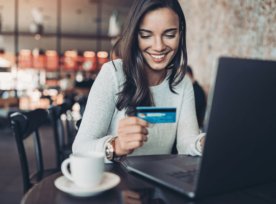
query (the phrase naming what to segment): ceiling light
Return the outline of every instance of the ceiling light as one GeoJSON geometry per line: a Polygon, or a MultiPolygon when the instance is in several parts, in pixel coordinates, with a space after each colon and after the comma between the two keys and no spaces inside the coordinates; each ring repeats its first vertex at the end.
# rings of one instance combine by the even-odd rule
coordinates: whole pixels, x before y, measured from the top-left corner
{"type": "Polygon", "coordinates": [[[107,58],[108,57],[108,53],[104,51],[101,51],[97,53],[97,57],[102,58],[107,58]]]}
{"type": "Polygon", "coordinates": [[[91,58],[95,57],[95,52],[91,51],[85,51],[83,55],[84,57],[91,58]]]}

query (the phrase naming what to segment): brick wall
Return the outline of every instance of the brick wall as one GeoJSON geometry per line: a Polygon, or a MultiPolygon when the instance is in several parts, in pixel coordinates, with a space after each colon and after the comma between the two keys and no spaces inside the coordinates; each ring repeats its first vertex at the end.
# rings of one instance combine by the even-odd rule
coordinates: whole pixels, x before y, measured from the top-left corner
{"type": "Polygon", "coordinates": [[[229,56],[246,58],[269,59],[276,60],[276,0],[190,0],[179,0],[185,15],[187,23],[187,37],[188,63],[194,70],[195,77],[204,88],[207,94],[212,83],[216,68],[216,63],[219,56],[229,56]]]}

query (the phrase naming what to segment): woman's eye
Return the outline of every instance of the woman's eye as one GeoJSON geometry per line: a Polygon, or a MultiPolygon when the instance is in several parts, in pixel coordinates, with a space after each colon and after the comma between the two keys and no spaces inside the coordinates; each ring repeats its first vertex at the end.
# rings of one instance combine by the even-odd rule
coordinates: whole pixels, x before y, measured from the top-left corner
{"type": "Polygon", "coordinates": [[[174,38],[176,36],[174,35],[166,35],[166,37],[170,38],[174,38]]]}
{"type": "Polygon", "coordinates": [[[141,36],[141,38],[149,38],[151,36],[141,36]]]}

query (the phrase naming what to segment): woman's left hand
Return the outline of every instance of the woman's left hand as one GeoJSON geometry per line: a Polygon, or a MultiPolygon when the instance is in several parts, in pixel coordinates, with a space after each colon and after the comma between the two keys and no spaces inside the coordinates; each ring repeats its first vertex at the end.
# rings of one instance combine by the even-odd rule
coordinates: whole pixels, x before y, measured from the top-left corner
{"type": "Polygon", "coordinates": [[[203,152],[205,140],[205,136],[200,139],[201,152],[203,152]]]}

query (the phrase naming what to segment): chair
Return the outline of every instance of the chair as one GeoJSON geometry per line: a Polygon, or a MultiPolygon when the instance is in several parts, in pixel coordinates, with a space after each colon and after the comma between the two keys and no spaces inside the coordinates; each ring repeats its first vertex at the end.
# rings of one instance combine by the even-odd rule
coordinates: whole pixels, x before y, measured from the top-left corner
{"type": "Polygon", "coordinates": [[[8,108],[0,108],[0,130],[4,131],[6,129],[10,128],[11,124],[10,123],[10,116],[12,113],[19,112],[23,113],[27,111],[22,110],[17,107],[10,107],[8,108]]]}
{"type": "Polygon", "coordinates": [[[4,131],[6,129],[10,127],[10,116],[12,113],[19,112],[25,112],[18,108],[19,104],[19,99],[14,97],[13,98],[9,98],[5,99],[1,98],[1,95],[0,97],[0,130],[4,131]]]}
{"type": "Polygon", "coordinates": [[[76,134],[75,135],[76,131],[75,133],[73,118],[72,113],[72,108],[75,102],[76,101],[69,100],[69,99],[67,100],[66,98],[65,103],[64,102],[61,106],[66,106],[62,108],[66,110],[65,112],[66,120],[67,136],[67,144],[72,144],[75,136],[76,134]],[[67,105],[62,105],[65,104],[67,105]]]}
{"type": "Polygon", "coordinates": [[[43,161],[40,142],[39,134],[38,130],[48,118],[48,114],[46,110],[38,109],[33,111],[22,113],[16,112],[11,115],[11,119],[12,129],[15,136],[16,141],[20,160],[23,182],[24,193],[26,193],[32,186],[36,184],[44,178],[57,172],[60,171],[60,168],[44,170],[43,161]],[[30,136],[33,133],[35,149],[37,168],[37,172],[33,173],[34,174],[29,175],[29,171],[26,154],[23,142],[23,140],[30,136]]]}
{"type": "Polygon", "coordinates": [[[55,140],[56,154],[56,166],[60,166],[63,160],[67,158],[72,152],[72,146],[73,138],[72,131],[70,127],[69,122],[67,119],[67,115],[66,117],[67,137],[67,142],[65,142],[65,135],[63,125],[61,118],[62,113],[63,114],[67,114],[65,113],[72,108],[72,104],[68,101],[66,101],[66,102],[60,105],[50,107],[48,110],[49,110],[49,115],[51,122],[53,130],[55,140]]]}
{"type": "Polygon", "coordinates": [[[79,103],[80,107],[80,112],[81,116],[83,116],[86,106],[88,98],[87,94],[86,96],[82,96],[77,102],[79,103]]]}

